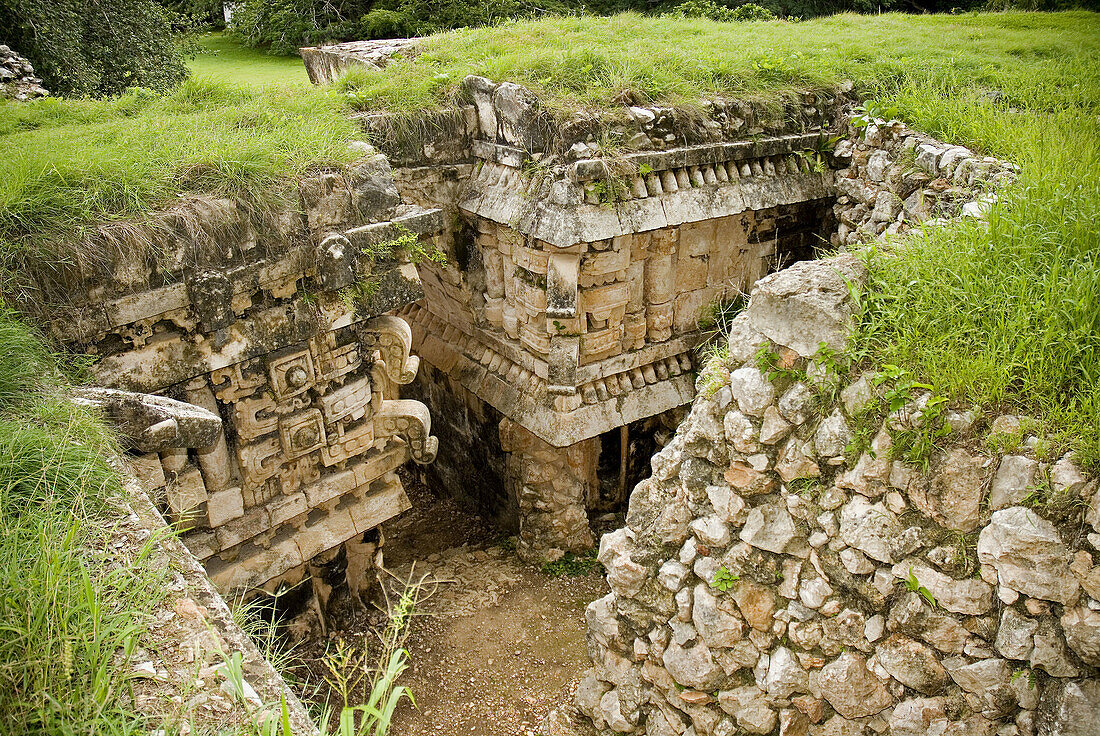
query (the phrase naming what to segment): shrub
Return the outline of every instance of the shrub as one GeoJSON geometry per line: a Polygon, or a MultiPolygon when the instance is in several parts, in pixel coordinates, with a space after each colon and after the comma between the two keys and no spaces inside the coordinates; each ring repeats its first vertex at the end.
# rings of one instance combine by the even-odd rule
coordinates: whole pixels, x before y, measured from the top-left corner
{"type": "Polygon", "coordinates": [[[103,97],[118,94],[129,87],[142,86],[164,91],[182,81],[188,73],[183,61],[185,49],[172,33],[173,14],[151,0],[0,0],[0,41],[28,58],[48,89],[56,95],[103,97]]]}
{"type": "Polygon", "coordinates": [[[724,22],[745,21],[768,21],[776,19],[776,15],[770,10],[754,3],[746,3],[736,8],[731,8],[718,4],[713,0],[687,0],[675,8],[679,13],[687,17],[707,18],[712,20],[724,22]]]}
{"type": "Polygon", "coordinates": [[[232,16],[231,29],[248,45],[269,48],[272,53],[293,54],[302,46],[334,41],[419,36],[451,29],[490,25],[504,21],[548,13],[565,13],[570,8],[560,0],[539,0],[532,2],[520,0],[364,0],[245,0],[232,16]]]}
{"type": "Polygon", "coordinates": [[[733,20],[742,21],[768,21],[776,19],[776,15],[771,10],[751,2],[740,6],[733,11],[733,20]]]}

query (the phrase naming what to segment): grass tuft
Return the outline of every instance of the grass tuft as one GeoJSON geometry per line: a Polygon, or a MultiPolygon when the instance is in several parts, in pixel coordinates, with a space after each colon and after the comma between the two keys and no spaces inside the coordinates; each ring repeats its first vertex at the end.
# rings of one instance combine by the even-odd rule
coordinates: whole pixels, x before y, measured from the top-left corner
{"type": "Polygon", "coordinates": [[[97,417],[67,402],[59,368],[41,340],[6,311],[0,311],[0,476],[0,733],[125,734],[147,731],[147,719],[132,710],[128,696],[129,658],[146,628],[144,617],[157,593],[160,573],[139,562],[133,567],[114,564],[104,545],[121,490],[117,476],[106,461],[119,451],[112,436],[97,417]]]}

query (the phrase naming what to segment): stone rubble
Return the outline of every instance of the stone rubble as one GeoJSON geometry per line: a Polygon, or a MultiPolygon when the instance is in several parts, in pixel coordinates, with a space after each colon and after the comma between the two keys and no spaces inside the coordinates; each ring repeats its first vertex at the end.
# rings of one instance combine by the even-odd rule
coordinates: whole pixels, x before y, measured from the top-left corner
{"type": "Polygon", "coordinates": [[[1018,170],[1015,166],[992,157],[983,157],[963,147],[950,145],[913,130],[896,120],[886,121],[865,115],[849,114],[845,122],[846,136],[834,148],[837,198],[834,210],[838,225],[833,244],[849,246],[873,240],[883,235],[899,235],[915,227],[960,216],[981,218],[996,199],[995,187],[1015,180],[1018,170]]]}
{"type": "MultiPolygon", "coordinates": [[[[602,735],[723,736],[733,733],[831,735],[985,734],[1003,736],[1100,733],[1100,661],[1099,536],[1073,531],[1096,518],[1096,484],[1067,455],[1048,467],[1026,448],[1002,457],[980,448],[989,424],[970,412],[956,411],[954,430],[923,470],[891,454],[891,421],[864,374],[826,401],[809,380],[764,375],[753,360],[730,358],[726,397],[700,395],[672,441],[652,458],[653,475],[632,493],[626,526],[604,537],[600,557],[608,566],[612,593],[590,606],[588,646],[594,665],[576,705],[602,735]],[[1046,513],[1042,504],[1020,505],[1047,478],[1079,502],[1076,522],[1046,513]],[[855,453],[847,444],[868,408],[884,428],[871,427],[875,450],[855,453]]],[[[811,356],[809,334],[828,335],[851,318],[850,292],[838,273],[859,284],[864,277],[858,258],[845,255],[796,267],[759,284],[731,334],[731,356],[754,356],[761,347],[811,356]],[[813,285],[815,309],[783,311],[771,290],[784,279],[783,292],[797,293],[798,277],[813,285]],[[771,329],[780,318],[802,322],[771,329]]],[[[907,421],[920,422],[919,403],[907,421]]]]}
{"type": "Polygon", "coordinates": [[[0,98],[6,98],[18,101],[24,101],[49,95],[40,78],[35,75],[33,67],[30,62],[7,46],[0,44],[0,98]]]}

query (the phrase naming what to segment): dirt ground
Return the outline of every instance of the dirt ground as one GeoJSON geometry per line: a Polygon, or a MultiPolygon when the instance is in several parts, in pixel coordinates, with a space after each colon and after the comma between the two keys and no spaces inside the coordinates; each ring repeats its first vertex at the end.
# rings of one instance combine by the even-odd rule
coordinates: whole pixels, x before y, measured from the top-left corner
{"type": "MultiPolygon", "coordinates": [[[[414,482],[405,483],[414,508],[384,526],[386,566],[399,578],[425,579],[428,596],[418,607],[406,644],[412,665],[399,682],[407,686],[417,701],[415,707],[406,702],[399,707],[389,733],[393,736],[466,736],[526,736],[534,733],[551,708],[571,699],[574,687],[589,665],[584,642],[584,607],[608,592],[602,570],[585,575],[552,577],[518,561],[507,539],[480,519],[414,482]]],[[[379,624],[379,616],[356,608],[345,601],[334,606],[329,640],[370,641],[369,626],[379,624]]],[[[325,643],[317,641],[310,648],[319,654],[325,643]]]]}

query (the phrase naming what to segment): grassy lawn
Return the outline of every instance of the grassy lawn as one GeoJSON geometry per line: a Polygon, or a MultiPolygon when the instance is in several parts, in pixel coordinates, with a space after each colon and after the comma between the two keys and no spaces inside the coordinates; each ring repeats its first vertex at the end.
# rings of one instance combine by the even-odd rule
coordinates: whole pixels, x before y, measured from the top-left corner
{"type": "Polygon", "coordinates": [[[204,34],[196,40],[203,51],[189,61],[188,66],[193,74],[232,83],[252,86],[275,85],[308,85],[309,81],[300,57],[273,56],[242,45],[224,33],[217,32],[204,34]]]}

